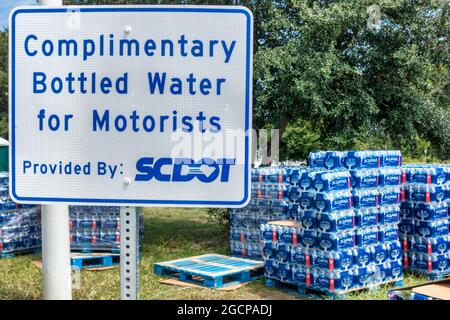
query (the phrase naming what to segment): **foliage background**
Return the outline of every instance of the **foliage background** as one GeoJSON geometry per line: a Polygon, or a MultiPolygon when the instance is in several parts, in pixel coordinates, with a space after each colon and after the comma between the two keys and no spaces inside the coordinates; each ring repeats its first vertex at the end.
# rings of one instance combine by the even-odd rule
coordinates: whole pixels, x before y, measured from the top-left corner
{"type": "MultiPolygon", "coordinates": [[[[254,14],[254,128],[279,128],[281,133],[281,160],[303,160],[311,150],[326,149],[400,148],[406,158],[427,161],[450,159],[449,36],[450,29],[449,14],[450,6],[448,1],[392,0],[367,1],[362,0],[164,0],[66,0],[63,4],[200,4],[243,5],[251,9],[254,14]],[[367,22],[370,17],[369,7],[374,4],[379,5],[380,15],[375,28],[369,28],[367,22]]],[[[0,32],[0,136],[7,138],[7,98],[8,92],[7,31],[0,32]]]]}
{"type": "MultiPolygon", "coordinates": [[[[443,0],[193,0],[66,0],[64,5],[79,4],[205,4],[243,5],[251,9],[254,15],[254,128],[281,129],[281,160],[304,160],[310,151],[320,149],[401,148],[405,161],[446,161],[450,160],[449,35],[450,31],[449,2],[443,0]],[[380,19],[374,28],[368,28],[369,7],[375,4],[380,7],[380,19]]],[[[275,298],[289,298],[256,282],[236,293],[226,293],[202,289],[186,294],[162,288],[152,270],[152,262],[211,252],[226,253],[226,239],[221,239],[228,215],[225,209],[209,209],[208,219],[223,226],[207,224],[205,211],[184,212],[190,209],[147,209],[146,216],[150,237],[146,237],[143,252],[145,264],[142,268],[145,298],[275,298]],[[156,291],[158,295],[148,296],[156,291]]],[[[0,269],[5,276],[0,281],[0,298],[39,298],[40,272],[31,265],[26,256],[18,260],[1,260],[0,269]]],[[[117,297],[118,272],[109,271],[102,275],[83,273],[83,290],[75,293],[75,297],[106,298],[117,297]]],[[[8,139],[8,36],[6,31],[0,31],[0,136],[8,139]]],[[[373,290],[362,294],[355,294],[355,298],[372,299],[373,290]]],[[[385,299],[387,293],[383,290],[377,298],[385,299]]],[[[408,277],[406,281],[417,281],[423,281],[408,277]]]]}

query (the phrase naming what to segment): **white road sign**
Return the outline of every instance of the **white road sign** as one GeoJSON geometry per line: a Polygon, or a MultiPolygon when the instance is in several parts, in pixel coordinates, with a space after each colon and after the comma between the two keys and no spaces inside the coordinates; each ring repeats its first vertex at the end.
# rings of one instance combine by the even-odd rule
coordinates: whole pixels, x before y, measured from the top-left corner
{"type": "Polygon", "coordinates": [[[10,14],[10,163],[11,195],[16,201],[24,203],[73,203],[121,205],[235,207],[243,206],[249,201],[250,183],[252,80],[252,13],[243,7],[190,6],[84,6],[80,7],[19,7],[10,14]]]}

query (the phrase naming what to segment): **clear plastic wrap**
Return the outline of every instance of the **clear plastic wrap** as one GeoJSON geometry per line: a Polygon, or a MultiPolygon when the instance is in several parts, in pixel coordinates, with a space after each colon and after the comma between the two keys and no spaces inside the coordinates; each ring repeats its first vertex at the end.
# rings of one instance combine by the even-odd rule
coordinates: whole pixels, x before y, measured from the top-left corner
{"type": "MultiPolygon", "coordinates": [[[[70,224],[70,231],[71,249],[77,251],[110,251],[115,252],[120,250],[120,207],[114,206],[69,206],[70,224]]],[[[139,222],[141,242],[144,233],[143,216],[141,213],[139,222]]]]}
{"type": "Polygon", "coordinates": [[[284,226],[285,222],[265,224],[261,226],[261,244],[266,270],[266,277],[326,293],[342,294],[350,291],[379,286],[381,284],[400,281],[403,277],[402,248],[399,238],[399,231],[402,173],[400,169],[402,158],[400,151],[324,151],[310,154],[308,161],[310,167],[286,168],[287,194],[287,207],[292,208],[290,216],[297,221],[298,227],[284,226]]]}
{"type": "Polygon", "coordinates": [[[41,213],[40,206],[27,205],[23,205],[13,202],[9,195],[9,180],[7,172],[1,172],[0,175],[0,255],[5,255],[40,249],[41,245],[41,213]]]}
{"type": "Polygon", "coordinates": [[[403,189],[405,195],[402,200],[401,223],[400,233],[404,250],[404,266],[416,272],[422,273],[433,279],[450,273],[450,240],[448,215],[450,203],[450,166],[443,164],[428,164],[426,165],[407,165],[402,168],[403,189]]]}

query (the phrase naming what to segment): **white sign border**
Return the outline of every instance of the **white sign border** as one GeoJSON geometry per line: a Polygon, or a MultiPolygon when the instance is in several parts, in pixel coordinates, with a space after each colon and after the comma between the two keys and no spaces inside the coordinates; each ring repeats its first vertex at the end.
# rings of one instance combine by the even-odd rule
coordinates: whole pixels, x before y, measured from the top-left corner
{"type": "Polygon", "coordinates": [[[243,207],[250,202],[250,178],[252,141],[251,137],[252,103],[252,94],[253,86],[252,82],[253,62],[253,14],[248,8],[241,6],[151,6],[140,5],[142,6],[86,6],[48,7],[41,7],[19,6],[12,10],[9,17],[9,129],[11,144],[9,150],[9,158],[10,168],[9,177],[11,182],[10,195],[16,202],[33,204],[56,203],[95,205],[132,205],[160,207],[215,207],[234,208],[243,207]],[[246,18],[246,59],[245,130],[244,198],[239,201],[191,200],[168,200],[146,199],[102,199],[38,197],[23,197],[18,195],[16,191],[15,138],[15,48],[15,19],[18,14],[37,13],[62,13],[71,12],[75,9],[79,12],[101,12],[105,13],[112,12],[176,12],[232,14],[244,14],[246,18]]]}

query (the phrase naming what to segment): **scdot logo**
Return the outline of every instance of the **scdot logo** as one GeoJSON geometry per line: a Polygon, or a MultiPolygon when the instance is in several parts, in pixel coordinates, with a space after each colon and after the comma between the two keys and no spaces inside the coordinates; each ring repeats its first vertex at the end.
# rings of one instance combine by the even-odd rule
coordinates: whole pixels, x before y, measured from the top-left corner
{"type": "Polygon", "coordinates": [[[204,158],[198,161],[188,158],[160,158],[156,160],[151,157],[142,157],[136,163],[136,169],[138,172],[135,177],[135,181],[149,181],[153,179],[162,182],[189,182],[196,178],[198,180],[204,183],[210,183],[219,179],[220,182],[229,182],[230,167],[235,165],[235,159],[225,159],[225,158],[214,160],[210,158],[204,158]]]}

